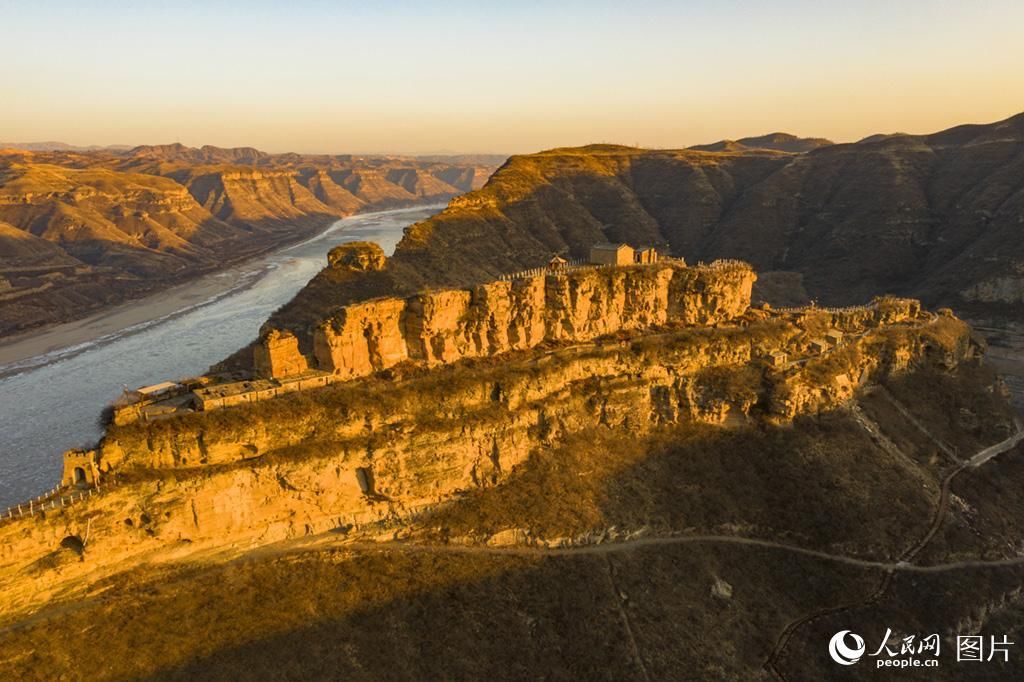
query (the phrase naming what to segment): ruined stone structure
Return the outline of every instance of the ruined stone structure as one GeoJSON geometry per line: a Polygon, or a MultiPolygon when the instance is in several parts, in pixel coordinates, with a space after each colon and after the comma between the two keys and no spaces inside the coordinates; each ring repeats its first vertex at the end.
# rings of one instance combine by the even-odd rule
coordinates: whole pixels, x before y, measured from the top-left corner
{"type": "Polygon", "coordinates": [[[99,470],[97,464],[97,451],[92,449],[73,449],[65,452],[63,456],[63,472],[61,482],[61,486],[94,486],[99,479],[99,470]]]}
{"type": "Polygon", "coordinates": [[[296,377],[314,369],[331,374],[337,380],[364,376],[407,361],[430,366],[532,348],[545,341],[580,342],[615,333],[669,324],[710,325],[734,319],[748,311],[755,274],[747,263],[722,261],[693,269],[677,262],[544,273],[532,277],[486,283],[467,289],[427,291],[408,298],[380,298],[344,306],[312,331],[313,358],[301,355],[297,338],[287,332],[268,330],[257,347],[254,360],[259,376],[269,379],[296,377]]]}
{"type": "Polygon", "coordinates": [[[323,372],[309,371],[296,376],[273,380],[263,379],[247,380],[218,384],[196,389],[193,393],[193,403],[195,408],[201,411],[207,411],[274,398],[288,393],[322,387],[337,381],[337,377],[323,372]]]}
{"type": "Polygon", "coordinates": [[[815,338],[810,341],[809,346],[810,351],[816,354],[820,354],[826,351],[829,347],[825,340],[819,338],[815,338]]]}
{"type": "Polygon", "coordinates": [[[636,262],[642,264],[651,264],[656,263],[659,259],[659,255],[656,249],[652,247],[643,247],[636,249],[635,254],[634,254],[636,262]]]}

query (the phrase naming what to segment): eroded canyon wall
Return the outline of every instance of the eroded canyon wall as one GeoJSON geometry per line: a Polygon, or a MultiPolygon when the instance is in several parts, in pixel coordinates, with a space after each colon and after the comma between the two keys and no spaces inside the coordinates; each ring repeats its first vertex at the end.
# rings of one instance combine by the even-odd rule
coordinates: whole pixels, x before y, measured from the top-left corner
{"type": "Polygon", "coordinates": [[[748,264],[727,260],[696,268],[670,261],[629,267],[587,268],[486,283],[467,289],[427,291],[408,298],[381,298],[343,306],[313,329],[313,358],[305,364],[295,361],[296,344],[280,342],[284,332],[268,329],[255,352],[255,367],[262,376],[282,379],[311,366],[348,378],[360,377],[408,361],[428,366],[528,349],[545,342],[584,342],[609,334],[650,328],[668,323],[710,325],[735,319],[748,310],[755,274],[748,264]]]}

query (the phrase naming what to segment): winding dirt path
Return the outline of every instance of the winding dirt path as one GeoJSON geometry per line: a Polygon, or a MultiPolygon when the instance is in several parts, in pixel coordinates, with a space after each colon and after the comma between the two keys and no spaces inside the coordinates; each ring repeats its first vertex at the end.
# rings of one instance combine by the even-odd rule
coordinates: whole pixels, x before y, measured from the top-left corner
{"type": "MultiPolygon", "coordinates": [[[[860,568],[897,572],[920,573],[939,573],[974,568],[1000,568],[1024,565],[1024,556],[993,560],[967,560],[937,564],[917,565],[902,559],[898,561],[879,561],[826,552],[774,541],[725,535],[695,535],[691,536],[655,536],[587,545],[548,548],[522,545],[502,546],[469,545],[399,541],[365,541],[343,542],[336,548],[360,551],[382,551],[387,552],[532,557],[536,558],[605,555],[631,552],[649,548],[694,544],[714,544],[747,546],[779,550],[860,568]]],[[[309,549],[324,549],[321,544],[309,549]]]]}
{"type": "Polygon", "coordinates": [[[608,554],[601,555],[601,560],[607,573],[612,599],[616,606],[635,664],[644,682],[650,682],[650,677],[643,662],[643,658],[633,632],[631,621],[623,601],[624,599],[615,580],[614,571],[608,554]]]}
{"type": "Polygon", "coordinates": [[[900,556],[900,561],[893,563],[877,562],[885,572],[877,588],[866,598],[812,612],[791,623],[783,630],[764,666],[780,680],[786,679],[777,664],[792,636],[799,628],[822,617],[857,608],[861,608],[875,604],[885,595],[897,571],[932,573],[970,568],[998,567],[1024,565],[1024,557],[990,561],[964,561],[926,566],[917,566],[910,563],[930,542],[946,520],[953,479],[969,468],[976,468],[996,456],[1012,449],[1024,439],[1024,429],[1015,421],[1018,431],[1005,440],[982,449],[966,461],[958,458],[950,452],[922,426],[901,409],[899,404],[887,394],[883,393],[898,410],[942,448],[945,453],[960,463],[942,479],[939,499],[928,528],[923,536],[900,556]]]}

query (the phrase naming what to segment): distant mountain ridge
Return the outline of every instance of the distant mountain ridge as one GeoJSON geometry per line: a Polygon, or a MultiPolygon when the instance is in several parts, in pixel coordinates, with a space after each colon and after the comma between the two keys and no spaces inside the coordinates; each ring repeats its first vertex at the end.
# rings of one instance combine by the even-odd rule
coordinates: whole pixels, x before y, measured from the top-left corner
{"type": "Polygon", "coordinates": [[[481,186],[496,166],[456,162],[424,161],[411,157],[368,157],[288,154],[274,155],[252,148],[189,147],[172,144],[143,146],[122,150],[0,150],[0,336],[46,323],[69,320],[105,306],[305,236],[336,219],[360,211],[443,201],[481,186]]]}
{"type": "Polygon", "coordinates": [[[0,150],[9,149],[16,149],[28,151],[109,151],[113,152],[124,151],[131,149],[131,145],[97,145],[79,146],[57,141],[44,141],[42,142],[23,142],[19,143],[11,142],[0,142],[0,150]]]}
{"type": "Polygon", "coordinates": [[[834,144],[831,140],[823,138],[802,138],[787,133],[778,132],[760,136],[742,138],[738,140],[723,140],[708,144],[691,146],[689,149],[700,151],[721,152],[739,152],[762,149],[792,153],[803,153],[834,144]]]}
{"type": "Polygon", "coordinates": [[[364,159],[415,159],[422,162],[498,166],[508,158],[508,154],[469,153],[389,154],[385,153],[357,154],[297,153],[293,152],[271,153],[251,147],[220,147],[208,144],[197,148],[178,143],[137,145],[75,145],[58,141],[22,142],[0,142],[0,150],[19,150],[37,152],[64,151],[69,152],[107,152],[132,158],[152,158],[185,163],[239,163],[248,164],[272,162],[277,163],[323,160],[350,161],[356,157],[364,159]]]}
{"type": "Polygon", "coordinates": [[[123,155],[130,158],[152,158],[166,161],[199,164],[235,163],[252,164],[270,158],[271,155],[251,147],[231,148],[224,148],[207,145],[197,148],[188,147],[179,143],[162,145],[147,145],[137,146],[125,151],[123,155]]]}

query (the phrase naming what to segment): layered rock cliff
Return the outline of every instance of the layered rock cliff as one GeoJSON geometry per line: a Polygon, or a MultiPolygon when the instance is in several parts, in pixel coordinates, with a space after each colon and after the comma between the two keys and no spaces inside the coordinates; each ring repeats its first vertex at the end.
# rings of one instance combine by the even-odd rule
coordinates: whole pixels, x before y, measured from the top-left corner
{"type": "MultiPolygon", "coordinates": [[[[709,266],[689,267],[675,262],[612,268],[587,268],[486,283],[468,289],[427,291],[408,298],[379,298],[342,306],[312,330],[312,355],[307,363],[275,360],[275,353],[292,356],[304,345],[289,332],[270,328],[256,348],[256,371],[277,379],[312,367],[347,378],[362,376],[408,361],[429,366],[475,357],[490,357],[514,350],[526,350],[544,342],[580,342],[611,334],[672,323],[708,325],[733,320],[747,311],[755,275],[748,265],[738,262],[717,262],[709,266]],[[274,365],[295,367],[287,374],[275,369],[274,365]]],[[[365,248],[344,246],[338,252],[365,248]]]]}

